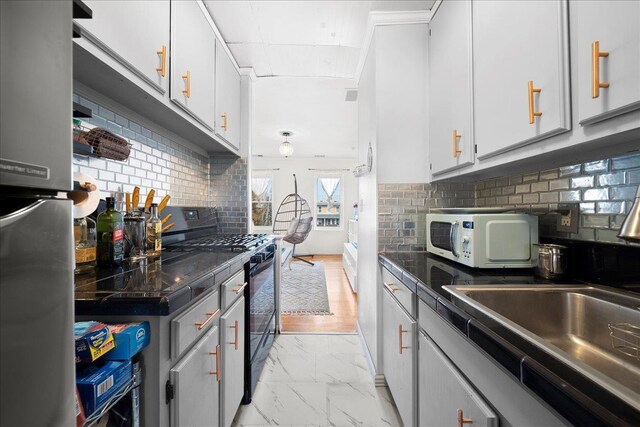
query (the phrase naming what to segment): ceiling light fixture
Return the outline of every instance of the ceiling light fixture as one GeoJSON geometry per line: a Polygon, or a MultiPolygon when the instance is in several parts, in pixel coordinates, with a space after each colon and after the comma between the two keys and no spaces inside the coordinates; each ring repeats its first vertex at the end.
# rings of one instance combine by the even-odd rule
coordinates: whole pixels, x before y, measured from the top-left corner
{"type": "Polygon", "coordinates": [[[285,137],[285,141],[280,144],[279,149],[280,154],[285,157],[288,157],[292,155],[294,150],[293,145],[289,142],[288,141],[288,137],[292,135],[293,135],[293,133],[288,131],[283,131],[279,134],[285,137]]]}

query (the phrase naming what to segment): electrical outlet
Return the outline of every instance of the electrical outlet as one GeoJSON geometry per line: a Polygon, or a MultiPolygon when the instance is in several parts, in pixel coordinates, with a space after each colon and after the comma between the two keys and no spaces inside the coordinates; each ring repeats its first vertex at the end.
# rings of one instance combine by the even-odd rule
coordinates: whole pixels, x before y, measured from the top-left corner
{"type": "Polygon", "coordinates": [[[578,233],[579,219],[579,203],[573,203],[569,204],[567,203],[565,204],[559,204],[558,209],[559,213],[557,223],[557,231],[573,233],[578,233]]]}

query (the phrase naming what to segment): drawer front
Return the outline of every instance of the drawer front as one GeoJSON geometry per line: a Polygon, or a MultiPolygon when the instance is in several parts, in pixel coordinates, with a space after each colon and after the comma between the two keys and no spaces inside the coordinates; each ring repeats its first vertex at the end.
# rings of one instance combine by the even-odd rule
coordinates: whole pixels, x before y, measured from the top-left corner
{"type": "Polygon", "coordinates": [[[246,283],[244,279],[244,270],[240,270],[239,272],[234,275],[229,279],[221,285],[222,303],[222,311],[226,311],[243,293],[246,286],[246,283]]]}
{"type": "Polygon", "coordinates": [[[208,331],[212,325],[217,325],[220,315],[220,302],[218,290],[215,290],[194,306],[171,321],[171,332],[172,336],[171,343],[171,355],[173,359],[177,358],[199,338],[208,331]]]}
{"type": "Polygon", "coordinates": [[[413,318],[416,318],[416,295],[402,283],[402,281],[392,274],[384,267],[382,269],[382,277],[383,285],[396,299],[413,318]]]}

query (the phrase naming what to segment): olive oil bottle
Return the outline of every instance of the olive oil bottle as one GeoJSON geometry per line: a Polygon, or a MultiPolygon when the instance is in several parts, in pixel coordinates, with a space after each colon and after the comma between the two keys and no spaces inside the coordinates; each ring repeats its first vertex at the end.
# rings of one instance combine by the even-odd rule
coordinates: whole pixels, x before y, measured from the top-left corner
{"type": "Polygon", "coordinates": [[[147,238],[147,257],[154,258],[160,256],[162,244],[162,239],[161,235],[162,231],[162,223],[158,215],[158,204],[152,203],[150,207],[150,216],[147,222],[146,234],[147,238]]]}
{"type": "Polygon", "coordinates": [[[97,233],[98,237],[97,252],[97,263],[99,267],[114,267],[122,264],[124,257],[124,238],[123,218],[121,213],[115,210],[115,199],[112,197],[106,197],[106,210],[101,213],[97,219],[97,233]]]}

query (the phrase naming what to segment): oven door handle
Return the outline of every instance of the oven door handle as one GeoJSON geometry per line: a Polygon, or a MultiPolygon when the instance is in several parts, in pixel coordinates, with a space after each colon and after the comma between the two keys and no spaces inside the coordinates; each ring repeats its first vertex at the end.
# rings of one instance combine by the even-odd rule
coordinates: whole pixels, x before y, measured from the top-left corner
{"type": "Polygon", "coordinates": [[[455,244],[455,239],[457,235],[455,231],[458,227],[459,226],[459,222],[458,221],[454,221],[451,225],[449,238],[450,238],[451,251],[452,253],[456,258],[459,257],[459,253],[456,251],[455,244]]]}

